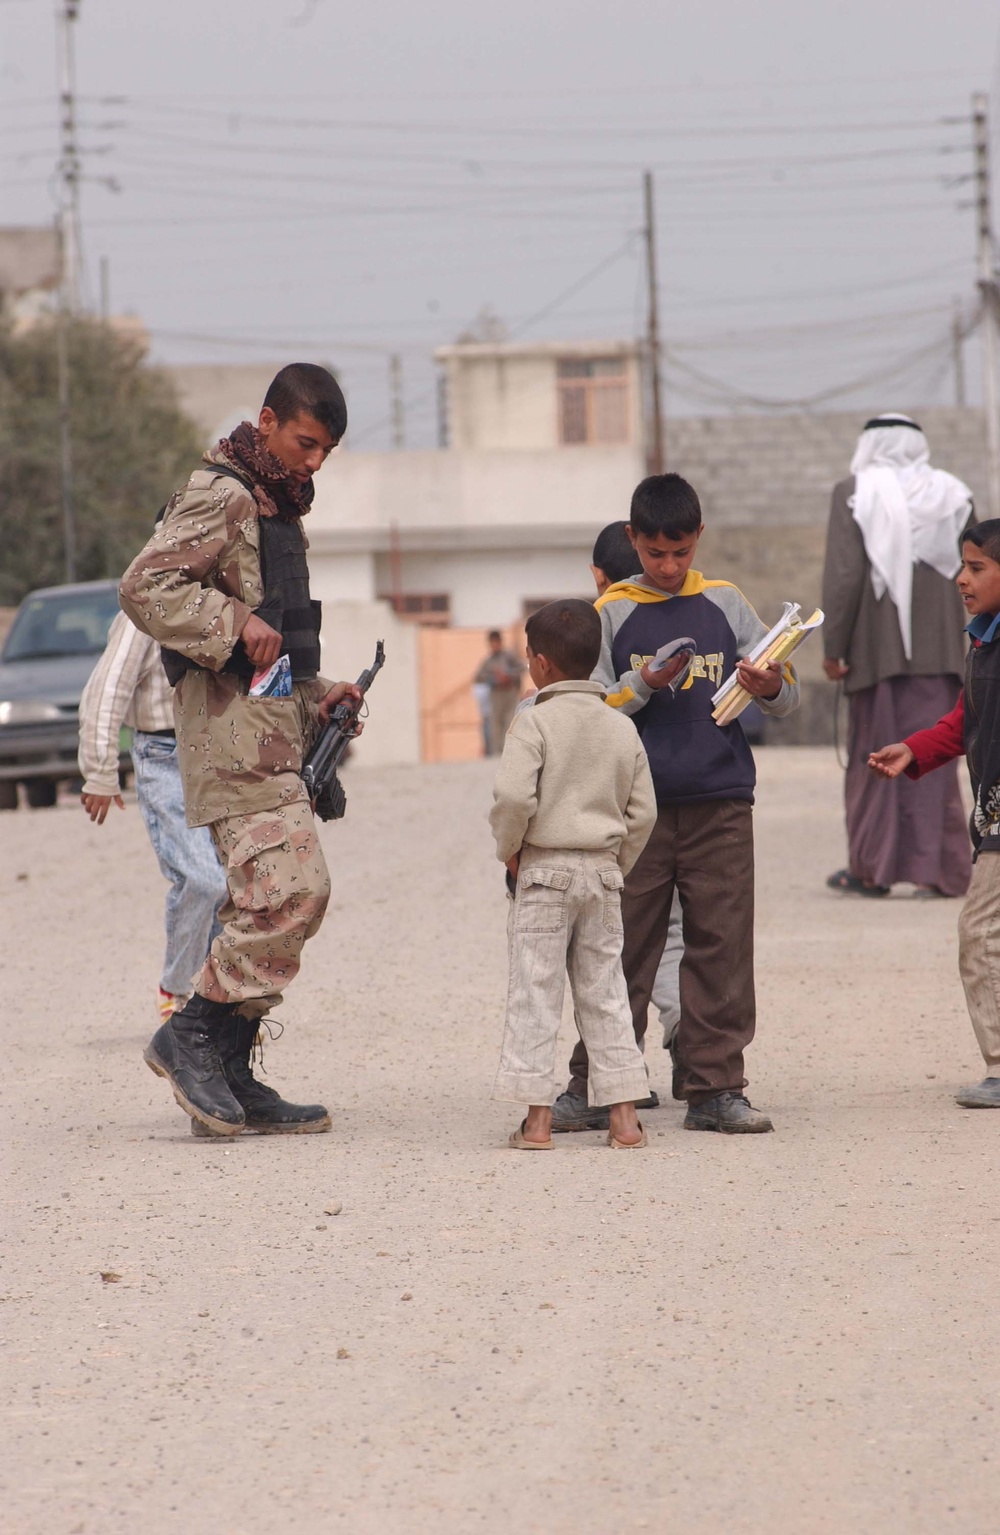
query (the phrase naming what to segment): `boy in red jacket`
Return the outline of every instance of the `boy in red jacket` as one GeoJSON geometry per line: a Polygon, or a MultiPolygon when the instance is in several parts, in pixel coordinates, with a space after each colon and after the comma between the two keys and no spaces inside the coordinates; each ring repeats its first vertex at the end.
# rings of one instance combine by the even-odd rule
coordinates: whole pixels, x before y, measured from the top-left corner
{"type": "Polygon", "coordinates": [[[868,765],[884,778],[919,777],[965,753],[976,800],[970,825],[975,859],[970,888],[959,921],[960,971],[972,1024],[986,1065],[985,1080],[956,1094],[956,1102],[967,1108],[1000,1108],[1000,883],[1000,742],[1000,519],[990,519],[967,531],[962,542],[962,567],[956,581],[971,622],[967,626],[971,642],[966,664],[964,691],[954,709],[931,727],[871,754],[868,765]]]}

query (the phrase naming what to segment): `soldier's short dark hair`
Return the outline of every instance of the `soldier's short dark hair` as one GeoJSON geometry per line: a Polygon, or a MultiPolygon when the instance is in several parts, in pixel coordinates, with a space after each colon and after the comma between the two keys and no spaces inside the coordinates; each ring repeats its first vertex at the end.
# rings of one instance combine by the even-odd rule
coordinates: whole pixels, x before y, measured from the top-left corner
{"type": "Polygon", "coordinates": [[[637,487],[632,496],[629,521],[634,533],[642,533],[648,538],[662,536],[672,540],[678,540],[697,533],[702,525],[702,515],[699,499],[693,487],[682,477],[675,472],[647,477],[637,487]]]}
{"type": "Polygon", "coordinates": [[[345,398],[337,381],[327,369],[311,363],[294,363],[281,369],[268,388],[263,405],[272,410],[280,425],[300,415],[310,415],[326,428],[335,442],[339,442],[347,428],[347,410],[345,398]]]}
{"type": "Polygon", "coordinates": [[[583,599],[561,599],[545,605],[528,618],[525,628],[527,642],[534,654],[544,656],[569,679],[589,679],[597,664],[601,648],[601,621],[594,607],[583,599]]]}
{"type": "Polygon", "coordinates": [[[611,584],[627,580],[630,575],[639,574],[641,563],[628,537],[625,521],[617,521],[606,526],[599,534],[594,546],[591,563],[603,573],[611,584]]]}

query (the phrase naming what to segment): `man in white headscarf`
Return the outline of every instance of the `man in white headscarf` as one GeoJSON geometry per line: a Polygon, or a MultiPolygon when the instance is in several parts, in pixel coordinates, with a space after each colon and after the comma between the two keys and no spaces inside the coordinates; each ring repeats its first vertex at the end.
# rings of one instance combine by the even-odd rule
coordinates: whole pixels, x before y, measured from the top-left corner
{"type": "Polygon", "coordinates": [[[882,740],[898,740],[933,723],[953,707],[961,689],[964,666],[964,612],[953,581],[960,567],[960,536],[973,518],[971,493],[962,480],[930,466],[928,442],[915,420],[892,412],[867,422],[851,462],[851,477],[835,486],[828,527],[823,593],[826,676],[843,684],[849,707],[848,758],[845,791],[849,862],[826,881],[832,888],[868,896],[885,896],[896,882],[913,882],[919,895],[962,896],[967,889],[971,872],[970,849],[956,766],[918,781],[879,779],[866,768],[868,753],[882,740]]]}

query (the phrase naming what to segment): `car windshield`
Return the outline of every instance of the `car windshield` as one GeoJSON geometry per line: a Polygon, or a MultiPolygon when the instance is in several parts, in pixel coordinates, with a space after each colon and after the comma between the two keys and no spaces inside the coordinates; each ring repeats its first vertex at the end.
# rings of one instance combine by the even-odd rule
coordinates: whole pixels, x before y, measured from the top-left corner
{"type": "Polygon", "coordinates": [[[97,654],[104,649],[111,623],[119,610],[116,588],[103,588],[34,596],[25,599],[16,616],[3,651],[3,660],[7,662],[43,657],[97,654]]]}

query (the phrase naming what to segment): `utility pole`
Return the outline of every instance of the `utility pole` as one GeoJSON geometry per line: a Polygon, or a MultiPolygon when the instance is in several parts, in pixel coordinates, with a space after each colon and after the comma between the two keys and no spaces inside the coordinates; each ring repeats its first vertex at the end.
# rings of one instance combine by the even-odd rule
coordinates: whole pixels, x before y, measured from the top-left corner
{"type": "Polygon", "coordinates": [[[650,390],[651,431],[647,454],[647,469],[650,474],[663,474],[665,467],[664,425],[663,416],[660,349],[653,176],[650,171],[645,171],[643,177],[645,224],[644,229],[648,296],[647,343],[650,390]]]}
{"type": "Polygon", "coordinates": [[[405,447],[404,405],[402,390],[402,367],[400,355],[394,352],[389,358],[390,395],[391,437],[393,449],[399,450],[405,447]]]}
{"type": "Polygon", "coordinates": [[[100,257],[99,275],[99,290],[100,298],[99,315],[102,322],[107,324],[110,317],[110,266],[109,259],[105,254],[100,257]]]}
{"type": "Polygon", "coordinates": [[[439,449],[447,449],[449,445],[448,381],[446,372],[442,366],[438,372],[436,384],[437,430],[437,445],[439,449]]]}
{"type": "Polygon", "coordinates": [[[952,354],[955,400],[955,407],[964,408],[967,403],[965,381],[964,358],[964,330],[962,316],[961,301],[956,297],[953,307],[951,334],[952,342],[952,354]]]}
{"type": "Polygon", "coordinates": [[[977,94],[973,96],[972,116],[974,135],[977,230],[977,275],[982,304],[981,341],[983,364],[983,402],[986,421],[987,471],[987,501],[988,517],[1000,517],[1000,402],[998,398],[998,367],[1000,363],[1000,347],[998,343],[998,295],[991,213],[988,107],[986,94],[977,94]]]}
{"type": "Polygon", "coordinates": [[[70,314],[76,314],[80,306],[80,210],[79,204],[80,168],[77,135],[75,90],[74,27],[78,17],[80,0],[57,0],[56,9],[58,74],[60,118],[59,217],[62,245],[62,285],[64,301],[70,314]]]}
{"type": "Polygon", "coordinates": [[[68,325],[78,312],[80,299],[79,182],[79,158],[76,134],[73,28],[78,16],[79,0],[56,0],[57,49],[61,139],[58,229],[61,277],[56,331],[61,497],[64,538],[65,580],[69,583],[75,581],[77,572],[71,424],[71,399],[68,325]]]}

